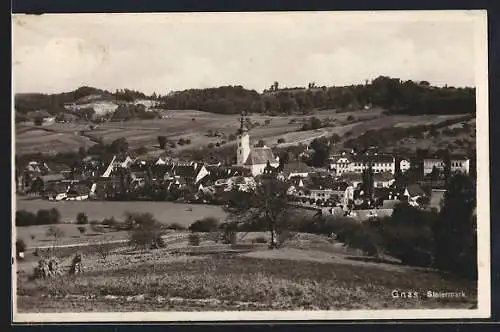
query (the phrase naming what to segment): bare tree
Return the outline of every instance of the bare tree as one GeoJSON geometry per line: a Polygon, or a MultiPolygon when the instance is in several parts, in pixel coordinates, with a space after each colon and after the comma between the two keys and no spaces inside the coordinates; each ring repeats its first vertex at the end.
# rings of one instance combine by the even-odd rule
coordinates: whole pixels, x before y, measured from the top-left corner
{"type": "Polygon", "coordinates": [[[287,192],[289,185],[285,182],[276,179],[270,176],[266,176],[260,180],[254,190],[244,191],[232,190],[228,203],[224,208],[229,215],[230,222],[236,225],[245,224],[252,224],[257,228],[261,228],[270,232],[271,238],[270,248],[273,249],[279,247],[278,238],[278,234],[288,229],[288,224],[293,213],[288,205],[287,192]]]}
{"type": "Polygon", "coordinates": [[[60,228],[55,226],[52,226],[48,228],[46,234],[47,237],[52,237],[53,239],[53,245],[52,252],[54,253],[59,239],[64,236],[64,232],[60,228]]]}

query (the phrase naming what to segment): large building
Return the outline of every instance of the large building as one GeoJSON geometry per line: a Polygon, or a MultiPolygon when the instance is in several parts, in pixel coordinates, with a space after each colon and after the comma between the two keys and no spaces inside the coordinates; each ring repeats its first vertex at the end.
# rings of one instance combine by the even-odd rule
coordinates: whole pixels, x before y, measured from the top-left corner
{"type": "Polygon", "coordinates": [[[362,173],[363,171],[371,166],[374,173],[384,173],[388,172],[394,175],[395,171],[395,160],[394,156],[387,154],[372,153],[366,154],[345,154],[330,157],[330,169],[337,175],[341,175],[345,173],[362,173]]]}
{"type": "MultiPolygon", "coordinates": [[[[464,156],[455,155],[450,157],[450,169],[452,173],[459,172],[463,173],[468,174],[470,170],[470,159],[464,156]]],[[[445,167],[445,162],[442,158],[432,157],[430,158],[425,158],[423,161],[423,174],[426,175],[431,173],[435,167],[437,170],[444,171],[445,167]]]]}
{"type": "Polygon", "coordinates": [[[272,151],[269,147],[250,148],[250,138],[247,127],[245,125],[245,117],[242,116],[240,120],[240,126],[237,139],[237,166],[243,167],[250,170],[253,177],[264,173],[264,170],[268,164],[273,167],[278,167],[279,165],[278,159],[274,155],[272,151]]]}

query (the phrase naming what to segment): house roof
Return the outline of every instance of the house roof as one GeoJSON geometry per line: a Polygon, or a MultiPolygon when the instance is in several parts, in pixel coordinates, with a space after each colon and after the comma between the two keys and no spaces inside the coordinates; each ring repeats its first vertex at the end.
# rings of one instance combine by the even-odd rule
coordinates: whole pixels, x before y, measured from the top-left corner
{"type": "Polygon", "coordinates": [[[389,172],[382,172],[380,173],[374,173],[373,177],[374,179],[374,181],[389,181],[394,179],[394,176],[389,172]]]}
{"type": "Polygon", "coordinates": [[[267,162],[274,163],[278,162],[277,161],[272,151],[269,147],[264,147],[262,148],[255,148],[251,149],[250,153],[244,165],[250,165],[267,164],[267,162]]]}
{"type": "Polygon", "coordinates": [[[47,165],[49,169],[53,172],[58,172],[71,171],[71,169],[68,165],[59,163],[52,163],[48,162],[47,165]]]}
{"type": "Polygon", "coordinates": [[[52,115],[46,110],[36,110],[38,111],[29,112],[27,115],[27,117],[32,118],[37,118],[41,117],[43,118],[52,117],[52,115]]]}
{"type": "Polygon", "coordinates": [[[362,174],[358,173],[356,173],[346,172],[341,175],[340,178],[341,179],[345,181],[362,181],[362,174]]]}
{"type": "Polygon", "coordinates": [[[302,162],[291,162],[293,163],[288,163],[284,165],[283,172],[286,173],[306,173],[313,172],[316,170],[315,169],[302,162]]]}
{"type": "Polygon", "coordinates": [[[201,168],[201,167],[196,164],[188,165],[190,164],[184,165],[181,164],[176,166],[174,171],[176,176],[177,175],[183,177],[190,177],[192,178],[196,176],[201,168]]]}
{"type": "Polygon", "coordinates": [[[69,194],[86,195],[90,193],[90,187],[86,185],[82,184],[74,184],[68,191],[69,194]]]}
{"type": "Polygon", "coordinates": [[[411,197],[425,195],[425,193],[421,186],[417,184],[411,184],[407,186],[406,189],[411,197]]]}
{"type": "Polygon", "coordinates": [[[397,200],[384,200],[383,203],[382,208],[385,209],[394,209],[395,205],[396,205],[401,201],[397,200]]]}
{"type": "Polygon", "coordinates": [[[68,187],[69,186],[65,183],[52,183],[46,191],[50,193],[64,193],[67,191],[68,187]]]}
{"type": "Polygon", "coordinates": [[[366,163],[370,162],[377,163],[390,163],[394,161],[394,156],[387,154],[361,154],[359,155],[355,155],[353,156],[351,161],[354,162],[359,162],[366,163]]]}
{"type": "Polygon", "coordinates": [[[337,181],[333,178],[329,177],[315,177],[311,178],[309,183],[307,186],[308,189],[329,189],[339,191],[345,191],[349,185],[347,182],[341,181],[337,181]]]}
{"type": "Polygon", "coordinates": [[[440,206],[441,200],[445,198],[444,197],[445,190],[431,190],[431,192],[429,204],[430,206],[439,208],[440,206]]]}
{"type": "Polygon", "coordinates": [[[374,187],[373,190],[374,196],[379,198],[388,197],[389,195],[392,190],[389,188],[374,187]]]}
{"type": "Polygon", "coordinates": [[[40,176],[41,180],[45,183],[50,182],[55,182],[64,180],[65,178],[62,174],[56,173],[58,174],[51,174],[40,176]]]}

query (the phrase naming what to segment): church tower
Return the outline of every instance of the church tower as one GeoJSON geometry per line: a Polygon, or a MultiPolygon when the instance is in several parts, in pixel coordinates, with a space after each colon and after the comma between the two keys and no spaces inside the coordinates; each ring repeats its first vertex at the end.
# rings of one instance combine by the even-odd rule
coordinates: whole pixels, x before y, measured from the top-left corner
{"type": "Polygon", "coordinates": [[[242,113],[240,120],[240,127],[238,131],[237,142],[237,165],[243,165],[247,160],[250,153],[250,144],[248,130],[245,125],[245,113],[242,113]]]}

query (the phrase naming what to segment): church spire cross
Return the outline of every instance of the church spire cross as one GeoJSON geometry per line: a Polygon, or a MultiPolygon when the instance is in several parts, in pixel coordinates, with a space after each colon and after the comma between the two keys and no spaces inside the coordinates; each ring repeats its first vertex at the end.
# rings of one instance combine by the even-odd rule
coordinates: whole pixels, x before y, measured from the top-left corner
{"type": "Polygon", "coordinates": [[[246,117],[247,113],[246,111],[242,111],[241,113],[240,122],[240,130],[239,128],[240,133],[242,133],[248,131],[248,130],[245,125],[246,117]]]}

